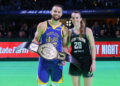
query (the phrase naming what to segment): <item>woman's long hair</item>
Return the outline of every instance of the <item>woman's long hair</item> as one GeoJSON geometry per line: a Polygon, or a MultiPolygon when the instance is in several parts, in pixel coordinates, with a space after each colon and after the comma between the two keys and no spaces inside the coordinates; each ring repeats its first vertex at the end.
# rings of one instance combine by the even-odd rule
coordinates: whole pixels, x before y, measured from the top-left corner
{"type": "Polygon", "coordinates": [[[83,20],[81,20],[80,23],[80,37],[84,37],[83,36],[85,33],[85,24],[83,20]]]}

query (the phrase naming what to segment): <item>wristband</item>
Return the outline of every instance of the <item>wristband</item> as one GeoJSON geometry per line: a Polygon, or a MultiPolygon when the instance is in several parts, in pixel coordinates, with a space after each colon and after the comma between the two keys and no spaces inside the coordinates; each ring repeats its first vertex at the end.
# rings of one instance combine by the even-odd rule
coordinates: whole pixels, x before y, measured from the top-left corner
{"type": "Polygon", "coordinates": [[[92,58],[92,60],[96,60],[96,58],[92,58]]]}

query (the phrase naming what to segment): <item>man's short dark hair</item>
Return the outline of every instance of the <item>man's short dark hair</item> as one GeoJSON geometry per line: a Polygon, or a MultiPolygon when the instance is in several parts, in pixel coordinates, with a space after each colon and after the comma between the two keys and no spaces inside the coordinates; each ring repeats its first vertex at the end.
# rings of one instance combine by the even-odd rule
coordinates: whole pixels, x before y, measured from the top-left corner
{"type": "Polygon", "coordinates": [[[63,10],[63,6],[59,4],[55,4],[55,5],[54,4],[52,8],[55,6],[62,8],[63,10]]]}

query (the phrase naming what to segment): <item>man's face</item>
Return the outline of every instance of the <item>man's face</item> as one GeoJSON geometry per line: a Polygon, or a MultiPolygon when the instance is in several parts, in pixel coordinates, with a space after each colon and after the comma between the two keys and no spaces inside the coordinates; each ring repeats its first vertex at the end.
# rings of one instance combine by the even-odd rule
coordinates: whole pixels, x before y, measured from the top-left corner
{"type": "Polygon", "coordinates": [[[58,20],[61,18],[62,14],[62,8],[57,6],[54,6],[51,11],[52,18],[57,21],[58,20]]]}
{"type": "Polygon", "coordinates": [[[72,13],[71,18],[72,22],[74,25],[79,24],[80,24],[80,22],[82,19],[79,13],[72,13]]]}

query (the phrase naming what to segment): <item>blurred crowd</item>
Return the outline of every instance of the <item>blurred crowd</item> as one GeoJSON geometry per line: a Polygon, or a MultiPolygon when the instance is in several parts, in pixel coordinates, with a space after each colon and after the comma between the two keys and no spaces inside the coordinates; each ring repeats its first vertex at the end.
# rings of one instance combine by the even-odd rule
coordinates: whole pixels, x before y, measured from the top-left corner
{"type": "Polygon", "coordinates": [[[21,38],[19,39],[28,38],[33,38],[34,36],[35,30],[36,32],[37,23],[33,24],[31,24],[28,22],[29,23],[23,22],[18,22],[12,21],[12,22],[8,24],[9,23],[0,23],[0,38],[21,38]]]}
{"type": "MultiPolygon", "coordinates": [[[[26,38],[33,38],[34,36],[34,32],[35,34],[36,28],[38,23],[34,23],[33,25],[33,23],[25,22],[17,22],[13,21],[10,23],[0,23],[0,38],[21,38],[19,39],[23,38],[21,39],[26,38]]],[[[93,25],[89,26],[92,30],[95,38],[104,38],[102,39],[107,38],[120,38],[120,22],[116,23],[118,24],[114,24],[111,22],[108,23],[110,24],[102,23],[104,24],[100,24],[98,23],[100,22],[97,21],[93,22],[93,25]]]]}
{"type": "Polygon", "coordinates": [[[112,9],[116,8],[120,8],[120,0],[66,0],[65,4],[67,8],[65,9],[84,9],[82,10],[87,9],[111,9],[112,7],[112,9]],[[72,3],[74,4],[71,4],[72,3]]]}
{"type": "MultiPolygon", "coordinates": [[[[63,5],[63,8],[67,10],[78,9],[109,9],[120,8],[120,0],[0,0],[0,11],[9,10],[50,10],[53,5],[55,4],[59,4],[63,5]]],[[[29,23],[28,21],[24,22],[22,21],[21,23],[19,20],[15,21],[8,21],[7,19],[7,22],[0,22],[0,38],[33,38],[35,33],[38,22],[33,24],[34,23],[29,23]]],[[[108,37],[120,38],[120,22],[116,23],[118,24],[113,24],[111,21],[109,24],[103,23],[104,24],[99,24],[99,21],[97,21],[92,25],[90,27],[93,31],[95,39],[96,38],[110,38],[108,37]]]]}
{"type": "Polygon", "coordinates": [[[70,9],[70,10],[75,9],[107,9],[116,8],[120,8],[120,0],[0,0],[0,10],[50,10],[53,5],[55,4],[59,4],[63,5],[63,8],[67,10],[70,9]]]}
{"type": "Polygon", "coordinates": [[[95,22],[94,23],[91,28],[93,32],[94,37],[97,38],[120,38],[120,22],[116,23],[118,24],[114,24],[111,22],[109,22],[109,24],[102,23],[104,24],[100,25],[99,25],[97,21],[95,22]]]}

